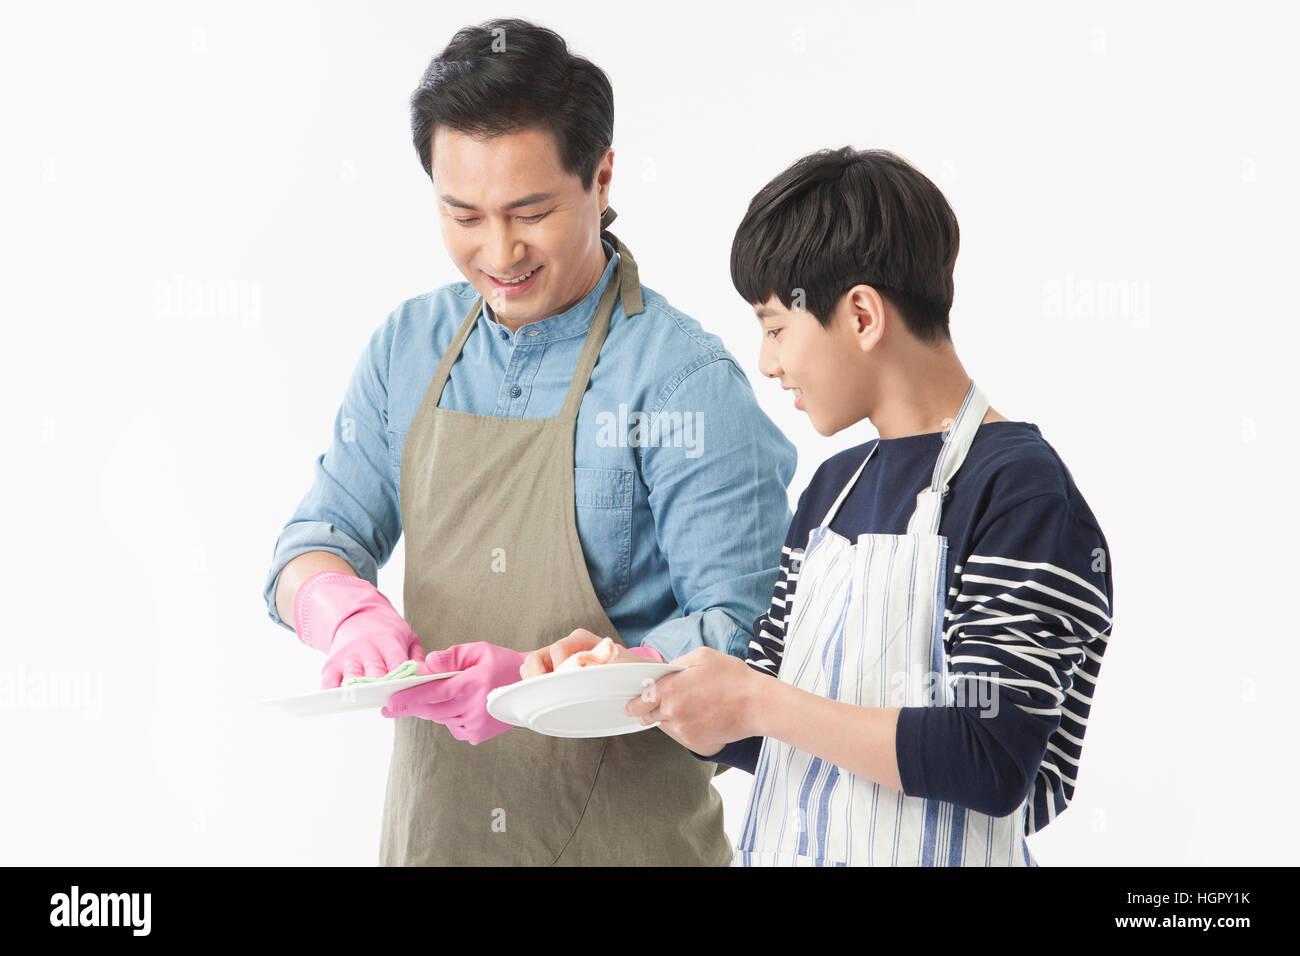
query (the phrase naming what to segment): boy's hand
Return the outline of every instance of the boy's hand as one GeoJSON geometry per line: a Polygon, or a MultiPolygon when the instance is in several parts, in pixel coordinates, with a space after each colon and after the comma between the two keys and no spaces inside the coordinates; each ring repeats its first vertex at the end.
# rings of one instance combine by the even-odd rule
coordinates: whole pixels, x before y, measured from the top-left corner
{"type": "Polygon", "coordinates": [[[660,729],[693,752],[705,757],[715,755],[724,745],[756,734],[757,701],[767,679],[740,659],[709,648],[700,648],[670,662],[687,668],[661,678],[626,705],[625,713],[639,717],[644,725],[660,721],[660,729]]]}

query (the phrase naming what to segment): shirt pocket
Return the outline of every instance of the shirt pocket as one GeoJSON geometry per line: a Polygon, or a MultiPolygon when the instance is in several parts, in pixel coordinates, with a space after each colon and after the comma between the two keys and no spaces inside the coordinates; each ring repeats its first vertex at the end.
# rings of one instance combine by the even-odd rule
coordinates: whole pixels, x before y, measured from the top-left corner
{"type": "Polygon", "coordinates": [[[630,580],[634,474],[631,470],[586,468],[575,468],[574,475],[576,524],[594,590],[602,606],[608,608],[620,600],[627,591],[630,580]]]}

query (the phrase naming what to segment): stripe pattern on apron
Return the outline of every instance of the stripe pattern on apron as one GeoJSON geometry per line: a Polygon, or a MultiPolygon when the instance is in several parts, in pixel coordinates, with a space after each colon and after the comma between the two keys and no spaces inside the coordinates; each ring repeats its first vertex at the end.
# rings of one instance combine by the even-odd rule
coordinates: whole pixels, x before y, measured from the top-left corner
{"type": "MultiPolygon", "coordinates": [[[[943,639],[948,557],[948,539],[938,533],[942,501],[989,407],[973,380],[957,418],[944,440],[929,486],[920,492],[905,535],[863,534],[851,542],[828,527],[876,449],[875,445],[833,503],[821,524],[810,533],[788,619],[788,634],[777,678],[822,697],[865,707],[950,706],[955,701],[943,639]]],[[[1024,837],[1027,801],[1009,816],[996,818],[945,802],[915,797],[859,777],[776,739],[764,738],[735,862],[739,865],[1035,866],[1024,837]]]]}

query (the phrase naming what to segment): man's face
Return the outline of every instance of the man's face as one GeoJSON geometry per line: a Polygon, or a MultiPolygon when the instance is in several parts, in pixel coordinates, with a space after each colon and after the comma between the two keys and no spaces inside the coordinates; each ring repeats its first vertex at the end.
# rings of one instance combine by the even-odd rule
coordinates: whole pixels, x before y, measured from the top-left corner
{"type": "Polygon", "coordinates": [[[795,407],[806,413],[819,434],[829,436],[859,421],[864,417],[869,391],[863,358],[863,340],[857,332],[853,311],[847,307],[847,296],[841,298],[826,328],[807,310],[788,310],[774,294],[765,302],[754,307],[760,321],[763,337],[758,366],[763,375],[778,379],[783,387],[795,395],[795,407]]]}
{"type": "Polygon", "coordinates": [[[483,140],[439,126],[432,138],[432,174],[439,205],[442,235],[446,248],[458,268],[485,299],[503,323],[513,328],[563,312],[581,300],[598,281],[607,263],[599,238],[599,220],[607,201],[613,155],[611,148],[601,160],[591,191],[585,190],[580,178],[564,171],[556,142],[549,132],[536,127],[483,140]]]}

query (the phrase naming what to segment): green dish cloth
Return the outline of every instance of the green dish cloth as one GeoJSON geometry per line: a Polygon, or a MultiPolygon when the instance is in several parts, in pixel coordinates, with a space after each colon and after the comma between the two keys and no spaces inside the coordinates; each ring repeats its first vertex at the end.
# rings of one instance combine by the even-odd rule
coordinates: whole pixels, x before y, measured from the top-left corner
{"type": "Polygon", "coordinates": [[[418,663],[413,660],[408,660],[395,668],[383,677],[352,676],[344,679],[341,683],[341,687],[357,684],[399,679],[418,675],[418,663]]]}

